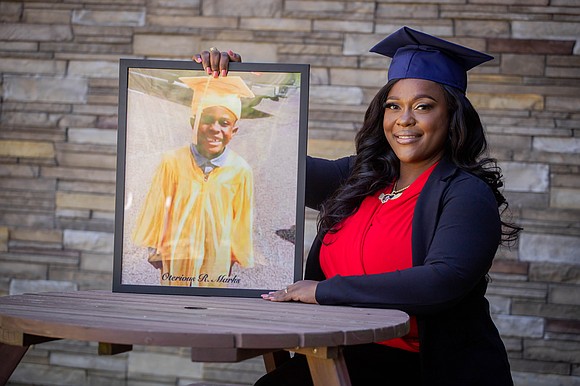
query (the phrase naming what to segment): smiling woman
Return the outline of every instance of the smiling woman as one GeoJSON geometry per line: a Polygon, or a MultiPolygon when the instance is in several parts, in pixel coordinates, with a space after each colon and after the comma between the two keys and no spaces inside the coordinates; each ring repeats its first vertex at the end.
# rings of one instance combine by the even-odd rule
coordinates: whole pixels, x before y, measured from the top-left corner
{"type": "Polygon", "coordinates": [[[422,172],[441,159],[444,152],[444,144],[448,135],[448,117],[446,100],[443,88],[438,84],[431,81],[420,79],[402,79],[394,84],[386,98],[383,124],[384,132],[387,140],[400,162],[400,176],[397,184],[400,188],[409,186],[422,172]]]}
{"type": "MultiPolygon", "coordinates": [[[[356,347],[345,347],[344,355],[353,386],[375,384],[469,386],[482,385],[513,386],[506,350],[490,315],[488,303],[484,296],[487,288],[487,274],[500,243],[515,240],[521,228],[501,220],[500,214],[508,205],[499,189],[502,185],[501,173],[494,160],[486,157],[487,143],[479,116],[465,95],[468,70],[493,58],[487,55],[409,28],[403,27],[373,47],[372,51],[392,58],[388,82],[372,100],[356,138],[356,156],[331,161],[307,157],[306,204],[320,210],[318,235],[311,247],[306,265],[305,279],[280,290],[264,294],[262,298],[269,300],[401,309],[410,315],[410,333],[402,338],[356,347]]],[[[256,385],[313,385],[304,357],[296,356],[258,381],[256,385]]],[[[223,70],[229,60],[239,60],[239,55],[205,51],[194,58],[206,68],[223,70]]]]}

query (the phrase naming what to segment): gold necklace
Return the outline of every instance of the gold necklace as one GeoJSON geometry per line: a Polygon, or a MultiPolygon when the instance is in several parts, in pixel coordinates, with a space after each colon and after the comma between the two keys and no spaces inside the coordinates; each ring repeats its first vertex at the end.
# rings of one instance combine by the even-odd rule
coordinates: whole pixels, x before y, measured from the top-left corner
{"type": "Polygon", "coordinates": [[[407,189],[410,185],[407,186],[399,190],[396,190],[397,182],[399,181],[396,181],[391,192],[392,193],[386,193],[384,192],[380,194],[378,198],[381,202],[383,204],[390,200],[393,200],[399,198],[402,194],[403,191],[407,189]]]}

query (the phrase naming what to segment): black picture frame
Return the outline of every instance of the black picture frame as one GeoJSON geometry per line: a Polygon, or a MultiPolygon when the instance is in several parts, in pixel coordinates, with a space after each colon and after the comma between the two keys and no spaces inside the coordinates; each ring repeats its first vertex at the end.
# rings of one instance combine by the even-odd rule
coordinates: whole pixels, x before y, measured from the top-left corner
{"type": "MultiPolygon", "coordinates": [[[[225,277],[209,277],[203,278],[201,261],[211,261],[210,253],[204,248],[205,258],[193,257],[187,269],[188,275],[162,274],[174,268],[171,252],[161,253],[174,247],[152,247],[136,241],[142,229],[158,229],[159,221],[155,222],[153,199],[161,186],[172,185],[152,182],[162,173],[160,164],[166,155],[178,152],[195,160],[192,129],[195,115],[192,100],[193,91],[179,78],[188,77],[211,77],[195,61],[120,59],[119,100],[113,279],[113,292],[190,295],[257,297],[266,292],[283,288],[302,278],[304,245],[304,199],[308,113],[309,79],[309,64],[253,63],[230,63],[228,78],[240,77],[253,92],[254,98],[242,98],[242,112],[237,133],[227,147],[248,162],[253,176],[252,225],[253,267],[241,267],[245,257],[234,257],[234,252],[214,254],[216,261],[232,260],[230,271],[225,277]],[[191,152],[184,150],[188,145],[191,152]]],[[[212,238],[214,231],[199,237],[176,237],[179,241],[162,245],[187,245],[187,252],[202,244],[198,240],[212,238]]],[[[167,233],[167,222],[177,229],[182,220],[172,222],[166,219],[187,206],[182,205],[177,209],[165,210],[163,238],[167,233]]],[[[182,219],[197,218],[192,227],[208,228],[198,211],[184,212],[182,219]]],[[[178,199],[179,193],[174,192],[171,203],[195,201],[191,197],[178,199]]],[[[199,235],[198,229],[179,234],[199,235]]],[[[231,244],[242,238],[226,237],[231,244]]],[[[189,166],[189,161],[175,163],[189,166]]],[[[201,207],[213,208],[212,204],[201,207]]]]}

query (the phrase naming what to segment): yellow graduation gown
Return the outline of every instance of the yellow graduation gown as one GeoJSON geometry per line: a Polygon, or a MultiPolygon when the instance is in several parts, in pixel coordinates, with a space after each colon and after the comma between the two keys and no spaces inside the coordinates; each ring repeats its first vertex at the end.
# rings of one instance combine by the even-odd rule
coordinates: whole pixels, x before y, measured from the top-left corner
{"type": "Polygon", "coordinates": [[[186,146],[165,154],[155,173],[152,182],[133,234],[134,241],[137,245],[155,248],[162,262],[161,275],[161,284],[175,286],[201,286],[222,287],[226,285],[232,264],[237,261],[242,267],[252,267],[254,263],[253,246],[253,174],[250,166],[242,157],[230,150],[224,165],[216,168],[206,176],[196,164],[190,148],[186,146]]]}

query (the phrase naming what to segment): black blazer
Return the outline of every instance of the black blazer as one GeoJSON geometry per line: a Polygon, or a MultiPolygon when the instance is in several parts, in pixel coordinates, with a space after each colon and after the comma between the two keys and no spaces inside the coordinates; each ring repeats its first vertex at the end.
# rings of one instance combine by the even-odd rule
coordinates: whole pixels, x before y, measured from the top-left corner
{"type": "MultiPolygon", "coordinates": [[[[487,274],[501,239],[501,224],[496,200],[490,188],[479,178],[460,169],[450,162],[443,159],[433,171],[421,192],[414,213],[412,227],[412,246],[413,268],[405,270],[372,275],[325,278],[320,267],[319,254],[323,235],[318,234],[310,250],[306,265],[305,279],[322,281],[317,285],[316,298],[320,304],[337,304],[370,307],[399,309],[417,317],[421,352],[423,384],[428,385],[463,386],[476,385],[513,386],[506,350],[489,313],[489,305],[484,296],[487,288],[487,274]]],[[[333,193],[348,176],[354,160],[353,156],[333,161],[310,158],[307,162],[306,189],[306,203],[309,207],[317,209],[324,199],[333,193]]]]}

